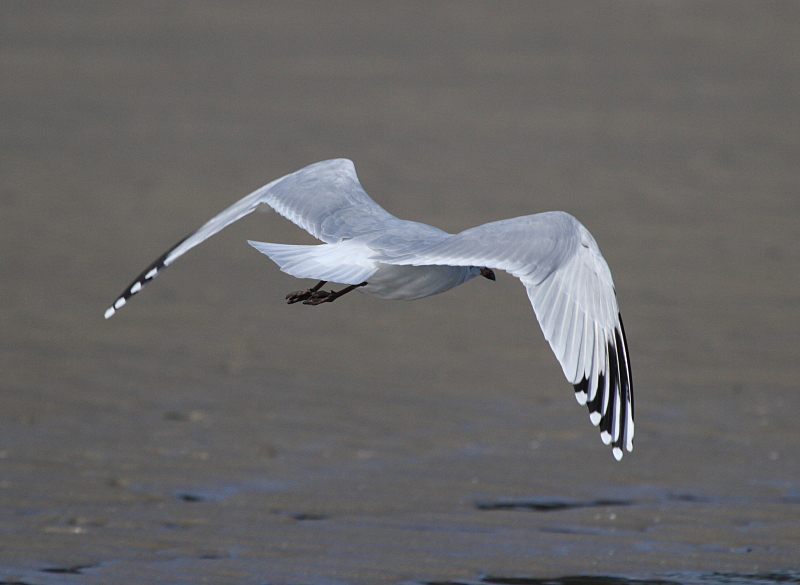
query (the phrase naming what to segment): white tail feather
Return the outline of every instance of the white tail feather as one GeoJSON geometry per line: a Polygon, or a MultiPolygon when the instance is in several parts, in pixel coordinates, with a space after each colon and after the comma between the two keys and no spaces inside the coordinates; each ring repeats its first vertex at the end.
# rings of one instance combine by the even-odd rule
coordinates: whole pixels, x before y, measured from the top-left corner
{"type": "Polygon", "coordinates": [[[369,258],[373,253],[371,249],[364,245],[348,239],[335,244],[309,245],[288,245],[251,241],[247,242],[260,252],[266,255],[278,265],[282,271],[296,277],[323,280],[346,284],[361,284],[378,269],[378,262],[369,258]]]}

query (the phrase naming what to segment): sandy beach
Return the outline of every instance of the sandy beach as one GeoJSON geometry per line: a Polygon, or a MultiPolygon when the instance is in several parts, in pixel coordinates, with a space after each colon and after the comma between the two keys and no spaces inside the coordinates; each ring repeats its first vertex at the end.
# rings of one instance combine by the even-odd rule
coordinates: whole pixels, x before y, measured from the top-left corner
{"type": "Polygon", "coordinates": [[[567,582],[577,584],[800,582],[800,426],[800,5],[791,2],[361,3],[250,3],[12,2],[0,3],[0,452],[0,583],[50,584],[241,583],[284,585],[567,582]],[[216,213],[259,186],[313,162],[336,157],[352,158],[366,191],[392,214],[453,232],[498,219],[552,210],[571,212],[593,233],[612,271],[630,347],[636,393],[636,449],[617,463],[580,406],[544,338],[519,280],[499,271],[497,283],[478,278],[446,294],[414,302],[389,302],[355,293],[326,306],[285,305],[284,294],[305,287],[248,246],[246,240],[312,244],[311,236],[273,213],[250,215],[183,257],[110,320],[103,311],[149,262],[216,213]]]}

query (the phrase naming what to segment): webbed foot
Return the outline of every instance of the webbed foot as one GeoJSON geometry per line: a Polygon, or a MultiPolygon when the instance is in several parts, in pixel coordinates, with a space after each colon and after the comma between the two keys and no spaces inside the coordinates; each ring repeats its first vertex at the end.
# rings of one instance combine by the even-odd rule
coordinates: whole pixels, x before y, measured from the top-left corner
{"type": "Polygon", "coordinates": [[[318,292],[320,288],[324,285],[326,281],[322,281],[313,287],[304,291],[297,291],[289,293],[285,297],[288,304],[292,304],[309,299],[318,292]]]}
{"type": "Polygon", "coordinates": [[[321,304],[327,302],[331,302],[340,296],[339,294],[333,291],[327,291],[319,290],[311,293],[303,302],[303,304],[310,305],[316,305],[321,304]]]}
{"type": "Polygon", "coordinates": [[[286,294],[286,299],[288,304],[293,304],[297,302],[304,301],[312,296],[313,292],[309,289],[304,291],[298,291],[286,294]]]}

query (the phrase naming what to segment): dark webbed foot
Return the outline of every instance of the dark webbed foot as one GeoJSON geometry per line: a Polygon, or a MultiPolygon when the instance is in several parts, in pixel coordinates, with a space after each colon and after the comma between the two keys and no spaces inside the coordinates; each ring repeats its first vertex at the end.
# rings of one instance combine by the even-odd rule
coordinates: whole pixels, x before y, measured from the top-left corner
{"type": "Polygon", "coordinates": [[[286,295],[286,302],[290,304],[290,305],[302,301],[306,300],[312,294],[310,290],[299,290],[297,291],[286,295]]]}
{"type": "Polygon", "coordinates": [[[304,301],[308,299],[318,292],[321,287],[326,283],[326,281],[322,281],[313,287],[304,291],[297,291],[287,294],[285,298],[286,298],[288,304],[293,304],[297,302],[304,301]]]}
{"type": "Polygon", "coordinates": [[[332,291],[327,291],[319,290],[310,294],[308,298],[303,301],[303,304],[310,305],[316,305],[327,302],[331,302],[339,296],[336,292],[332,291]]]}
{"type": "Polygon", "coordinates": [[[286,297],[288,303],[291,304],[301,301],[307,305],[317,305],[327,302],[331,302],[357,288],[367,285],[367,282],[354,285],[350,285],[339,291],[323,291],[319,289],[326,283],[322,281],[312,288],[305,291],[299,291],[287,294],[286,297]]]}
{"type": "Polygon", "coordinates": [[[297,302],[307,300],[313,293],[309,290],[304,291],[298,291],[286,294],[286,299],[288,304],[292,304],[297,302]]]}

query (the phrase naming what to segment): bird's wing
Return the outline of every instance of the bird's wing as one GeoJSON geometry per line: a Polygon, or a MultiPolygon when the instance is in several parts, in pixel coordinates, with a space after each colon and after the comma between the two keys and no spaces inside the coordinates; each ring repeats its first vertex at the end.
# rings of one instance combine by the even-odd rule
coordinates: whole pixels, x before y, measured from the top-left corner
{"type": "Polygon", "coordinates": [[[631,452],[634,428],[632,379],[627,344],[610,271],[593,237],[575,218],[563,212],[550,212],[489,223],[445,238],[438,243],[407,248],[396,254],[382,250],[376,258],[385,263],[413,265],[430,265],[483,266],[505,270],[523,281],[540,325],[567,378],[573,385],[579,403],[588,405],[591,421],[600,427],[603,442],[612,444],[614,457],[621,459],[624,448],[631,452]]]}
{"type": "Polygon", "coordinates": [[[334,159],[313,164],[274,181],[246,196],[217,215],[169,249],[146,268],[119,296],[105,314],[106,319],[111,316],[167,266],[191,249],[232,223],[250,213],[262,204],[267,204],[280,214],[326,243],[335,243],[369,233],[379,226],[400,221],[374,202],[365,192],[359,182],[353,163],[346,159],[334,159]]]}

